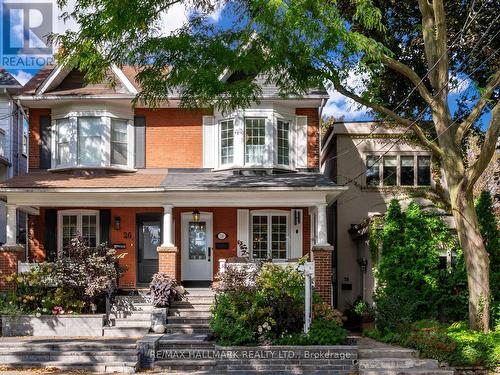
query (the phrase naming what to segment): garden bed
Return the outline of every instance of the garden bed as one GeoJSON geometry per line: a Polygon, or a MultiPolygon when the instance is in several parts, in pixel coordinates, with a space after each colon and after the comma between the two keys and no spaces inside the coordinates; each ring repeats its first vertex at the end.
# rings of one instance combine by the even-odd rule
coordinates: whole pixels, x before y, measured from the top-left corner
{"type": "Polygon", "coordinates": [[[103,329],[105,322],[105,314],[96,314],[94,315],[42,315],[38,317],[33,315],[2,316],[2,336],[8,337],[13,336],[83,336],[94,337],[103,336],[103,329]]]}

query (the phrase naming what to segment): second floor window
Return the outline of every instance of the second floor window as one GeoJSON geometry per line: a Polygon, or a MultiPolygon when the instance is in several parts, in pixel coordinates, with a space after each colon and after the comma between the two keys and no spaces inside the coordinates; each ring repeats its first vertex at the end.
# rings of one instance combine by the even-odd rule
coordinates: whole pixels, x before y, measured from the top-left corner
{"type": "Polygon", "coordinates": [[[78,120],[78,165],[99,165],[101,160],[104,149],[103,145],[105,125],[102,117],[80,117],[78,120]]]}
{"type": "Polygon", "coordinates": [[[266,147],[265,138],[266,138],[265,119],[261,118],[262,119],[245,119],[245,163],[252,164],[263,164],[265,161],[265,145],[266,147]]]}
{"type": "Polygon", "coordinates": [[[220,146],[221,152],[220,156],[222,165],[229,164],[233,164],[234,150],[234,121],[232,120],[220,121],[220,146]]]}
{"type": "Polygon", "coordinates": [[[366,185],[370,187],[389,186],[427,186],[431,185],[431,156],[427,155],[385,155],[381,157],[377,155],[368,155],[366,158],[366,185]]]}
{"type": "Polygon", "coordinates": [[[289,122],[281,121],[283,120],[278,120],[277,125],[277,143],[278,151],[277,149],[278,164],[283,165],[289,165],[289,140],[290,126],[289,122]]]}
{"type": "Polygon", "coordinates": [[[127,165],[127,122],[123,120],[115,119],[111,119],[111,164],[123,165],[127,165]]]}
{"type": "Polygon", "coordinates": [[[57,134],[57,138],[56,155],[57,165],[65,165],[69,164],[71,160],[70,143],[70,119],[62,119],[56,121],[57,134]]]}

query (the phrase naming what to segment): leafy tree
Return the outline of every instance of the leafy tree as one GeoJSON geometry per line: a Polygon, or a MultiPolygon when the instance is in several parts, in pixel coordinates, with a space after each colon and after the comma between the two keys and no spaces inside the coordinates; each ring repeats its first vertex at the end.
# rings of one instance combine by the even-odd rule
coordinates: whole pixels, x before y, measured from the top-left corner
{"type": "Polygon", "coordinates": [[[381,255],[376,267],[377,288],[375,295],[377,310],[377,325],[381,332],[397,332],[401,333],[407,330],[412,322],[422,319],[436,319],[441,306],[446,305],[450,291],[443,296],[441,287],[442,273],[439,266],[439,249],[452,249],[455,245],[453,237],[442,219],[435,214],[424,212],[414,201],[409,205],[406,211],[402,213],[399,201],[392,200],[384,218],[383,228],[377,232],[372,231],[372,244],[380,247],[381,255]]]}
{"type": "MultiPolygon", "coordinates": [[[[245,106],[257,100],[262,89],[253,80],[258,75],[278,86],[282,94],[302,94],[325,83],[352,100],[369,108],[386,121],[387,127],[395,124],[405,127],[441,161],[450,193],[450,203],[467,269],[469,293],[469,324],[474,328],[489,331],[489,311],[490,295],[488,254],[482,241],[472,195],[474,185],[492,158],[500,131],[500,105],[497,100],[500,75],[495,47],[498,24],[497,18],[489,18],[498,12],[495,2],[476,0],[465,1],[421,0],[413,2],[365,0],[338,2],[319,0],[230,0],[218,2],[232,11],[235,22],[231,27],[219,28],[206,21],[205,14],[211,10],[210,0],[195,0],[183,2],[199,9],[186,26],[169,36],[159,36],[155,29],[165,10],[181,0],[78,0],[74,12],[67,14],[81,24],[81,29],[55,38],[65,46],[59,56],[61,60],[86,71],[89,80],[102,80],[112,64],[135,64],[139,70],[137,78],[143,89],[137,98],[153,105],[165,100],[171,92],[178,92],[183,106],[194,107],[214,106],[223,109],[245,106]],[[488,111],[490,118],[480,153],[472,163],[464,162],[462,145],[465,137],[480,116],[488,111]],[[479,89],[475,104],[466,99],[459,102],[461,111],[453,115],[449,108],[450,83],[462,76],[471,77],[479,89]],[[348,85],[346,78],[355,71],[363,79],[361,93],[348,85]],[[411,101],[400,104],[400,93],[411,95],[411,101]],[[228,71],[233,73],[232,79],[222,79],[228,71]]],[[[67,0],[59,0],[61,6],[67,0]]]]}

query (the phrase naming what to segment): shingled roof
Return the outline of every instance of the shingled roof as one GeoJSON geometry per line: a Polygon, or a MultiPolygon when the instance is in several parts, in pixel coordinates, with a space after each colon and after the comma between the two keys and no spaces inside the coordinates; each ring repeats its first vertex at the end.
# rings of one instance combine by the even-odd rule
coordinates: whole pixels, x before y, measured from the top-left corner
{"type": "Polygon", "coordinates": [[[13,75],[4,69],[0,67],[0,87],[13,88],[19,88],[23,86],[15,79],[13,75]]]}

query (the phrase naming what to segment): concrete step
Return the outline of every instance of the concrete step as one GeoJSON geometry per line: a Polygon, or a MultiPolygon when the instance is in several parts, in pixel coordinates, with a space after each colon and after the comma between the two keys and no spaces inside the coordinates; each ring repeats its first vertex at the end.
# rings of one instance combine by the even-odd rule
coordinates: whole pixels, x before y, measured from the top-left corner
{"type": "Polygon", "coordinates": [[[437,360],[427,359],[417,359],[413,358],[409,359],[403,358],[381,358],[379,359],[363,359],[359,361],[359,369],[369,369],[373,370],[382,369],[396,369],[400,370],[410,368],[434,369],[438,368],[439,364],[437,360]]]}
{"type": "Polygon", "coordinates": [[[3,363],[4,367],[11,368],[54,368],[67,371],[81,370],[88,371],[94,371],[106,373],[112,373],[116,372],[127,373],[135,373],[138,368],[138,362],[109,362],[104,364],[98,363],[70,363],[59,361],[31,362],[22,362],[16,361],[11,363],[3,363]]]}
{"type": "Polygon", "coordinates": [[[150,313],[152,312],[154,308],[151,304],[143,303],[137,303],[139,304],[127,305],[113,304],[111,308],[111,313],[114,314],[123,314],[128,315],[126,314],[141,313],[150,313]]]}
{"type": "Polygon", "coordinates": [[[149,329],[151,326],[151,320],[149,319],[145,320],[143,319],[140,320],[128,318],[120,318],[118,319],[110,319],[111,321],[111,326],[116,327],[128,327],[145,328],[149,329]]]}
{"type": "Polygon", "coordinates": [[[148,328],[142,327],[117,327],[111,326],[113,327],[104,327],[104,336],[107,337],[142,337],[146,335],[149,331],[149,326],[148,328]]]}
{"type": "Polygon", "coordinates": [[[158,347],[161,349],[168,348],[168,349],[181,347],[184,348],[188,347],[195,348],[201,348],[212,347],[215,345],[214,341],[206,341],[207,335],[203,333],[197,334],[189,334],[178,333],[165,335],[158,341],[158,347]]]}
{"type": "Polygon", "coordinates": [[[187,334],[206,334],[210,333],[210,329],[208,324],[167,324],[166,329],[166,334],[174,334],[178,333],[187,334]]]}
{"type": "Polygon", "coordinates": [[[159,361],[155,361],[154,366],[154,370],[160,370],[172,372],[173,371],[206,371],[213,370],[218,363],[214,360],[167,360],[165,361],[161,360],[159,361]]]}
{"type": "Polygon", "coordinates": [[[287,373],[288,374],[294,373],[299,374],[321,373],[328,374],[335,374],[346,370],[343,365],[336,366],[326,362],[316,361],[316,363],[301,364],[285,362],[281,363],[262,363],[256,362],[252,364],[222,364],[219,362],[216,370],[225,373],[246,373],[263,372],[267,374],[287,373]]]}
{"type": "Polygon", "coordinates": [[[371,370],[359,369],[359,375],[454,375],[454,370],[445,368],[434,369],[407,368],[409,369],[385,369],[371,370]]]}
{"type": "Polygon", "coordinates": [[[199,309],[210,308],[211,304],[212,306],[214,302],[213,300],[208,300],[198,301],[192,302],[187,300],[184,300],[180,301],[176,301],[172,302],[170,308],[174,308],[193,309],[199,309]]]}
{"type": "Polygon", "coordinates": [[[34,352],[39,351],[73,351],[77,352],[82,351],[113,351],[117,350],[124,351],[132,351],[136,349],[136,341],[125,338],[120,340],[112,339],[102,339],[90,340],[72,339],[64,340],[56,339],[52,338],[38,339],[30,339],[14,338],[19,340],[17,341],[6,340],[4,337],[0,343],[0,351],[25,351],[29,350],[34,352]]]}
{"type": "Polygon", "coordinates": [[[151,311],[115,311],[110,314],[110,318],[113,319],[117,319],[115,318],[121,319],[125,318],[129,319],[138,320],[150,320],[152,313],[151,315],[152,308],[151,311]]]}
{"type": "Polygon", "coordinates": [[[146,303],[151,304],[151,297],[148,295],[116,295],[113,300],[117,303],[129,303],[133,304],[140,303],[146,303]]]}
{"type": "Polygon", "coordinates": [[[131,353],[115,351],[117,352],[27,352],[0,352],[0,364],[9,363],[18,361],[23,362],[36,362],[59,361],[70,364],[71,363],[92,363],[125,362],[130,361],[130,359],[137,360],[137,354],[136,350],[131,353]]]}
{"type": "Polygon", "coordinates": [[[187,317],[181,316],[168,316],[167,319],[167,323],[170,324],[208,324],[210,320],[210,317],[194,316],[187,317]]]}
{"type": "Polygon", "coordinates": [[[202,305],[195,308],[173,308],[169,309],[168,313],[168,317],[174,316],[191,317],[209,317],[211,316],[210,307],[206,305],[202,305]]]}
{"type": "Polygon", "coordinates": [[[188,296],[209,296],[213,297],[215,294],[214,290],[210,288],[185,288],[186,294],[188,296]]]}
{"type": "Polygon", "coordinates": [[[414,358],[418,358],[418,353],[416,350],[401,348],[393,347],[395,348],[377,348],[363,349],[359,349],[358,354],[360,359],[370,359],[393,358],[405,358],[409,359],[414,358]]]}

